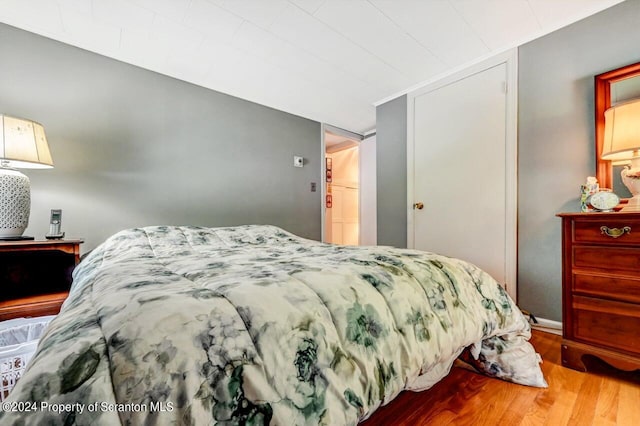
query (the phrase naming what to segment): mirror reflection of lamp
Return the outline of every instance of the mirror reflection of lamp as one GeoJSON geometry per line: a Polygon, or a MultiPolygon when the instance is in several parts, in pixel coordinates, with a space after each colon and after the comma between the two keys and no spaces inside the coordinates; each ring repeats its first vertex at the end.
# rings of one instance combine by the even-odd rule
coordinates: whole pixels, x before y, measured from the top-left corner
{"type": "Polygon", "coordinates": [[[0,240],[33,239],[21,236],[28,225],[30,210],[30,179],[16,169],[22,169],[53,168],[53,163],[43,126],[33,121],[0,114],[0,240]]]}
{"type": "Polygon", "coordinates": [[[601,155],[602,159],[611,161],[615,164],[631,164],[631,168],[625,167],[621,173],[622,180],[633,196],[621,211],[640,211],[640,99],[619,104],[605,110],[605,125],[603,151],[601,155]]]}

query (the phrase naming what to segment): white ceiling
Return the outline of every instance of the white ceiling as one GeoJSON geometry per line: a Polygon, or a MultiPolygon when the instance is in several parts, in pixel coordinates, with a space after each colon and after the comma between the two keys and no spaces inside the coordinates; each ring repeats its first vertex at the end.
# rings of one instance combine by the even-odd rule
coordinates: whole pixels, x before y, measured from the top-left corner
{"type": "Polygon", "coordinates": [[[375,128],[375,104],[423,83],[435,80],[463,67],[530,40],[616,4],[622,0],[0,0],[0,21],[72,45],[205,87],[359,133],[375,128]]]}

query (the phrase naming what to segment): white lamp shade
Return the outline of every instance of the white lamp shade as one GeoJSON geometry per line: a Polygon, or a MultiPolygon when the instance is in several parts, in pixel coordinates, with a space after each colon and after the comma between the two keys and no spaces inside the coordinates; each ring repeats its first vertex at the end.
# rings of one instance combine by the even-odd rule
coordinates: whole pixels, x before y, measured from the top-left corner
{"type": "Polygon", "coordinates": [[[54,166],[44,131],[43,126],[30,120],[22,119],[0,114],[0,240],[25,238],[21,236],[28,225],[30,210],[30,183],[28,177],[13,168],[50,168],[54,166]]]}
{"type": "Polygon", "coordinates": [[[2,166],[12,168],[49,168],[53,167],[53,163],[43,126],[33,121],[0,114],[0,161],[2,166]]]}
{"type": "Polygon", "coordinates": [[[640,149],[640,100],[634,100],[634,101],[623,103],[610,108],[605,111],[605,125],[603,149],[601,157],[605,160],[610,160],[614,161],[627,160],[633,158],[633,152],[640,149]]]}

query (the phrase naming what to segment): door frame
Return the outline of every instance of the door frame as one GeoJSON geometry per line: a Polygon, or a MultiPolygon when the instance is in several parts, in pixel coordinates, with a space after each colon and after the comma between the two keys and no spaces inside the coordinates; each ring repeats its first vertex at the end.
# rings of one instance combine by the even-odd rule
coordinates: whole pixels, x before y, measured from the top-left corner
{"type": "MultiPolygon", "coordinates": [[[[375,143],[377,143],[377,133],[375,128],[367,132],[363,135],[363,139],[360,143],[359,148],[359,204],[359,245],[363,245],[363,236],[364,234],[362,225],[363,223],[363,212],[370,212],[365,214],[368,219],[369,224],[373,223],[373,235],[374,237],[372,243],[368,241],[365,245],[377,245],[377,176],[374,176],[376,185],[375,184],[374,191],[369,196],[373,195],[375,201],[373,210],[368,211],[363,202],[363,195],[366,191],[363,191],[363,182],[371,182],[363,176],[363,164],[367,164],[366,170],[371,171],[371,165],[377,172],[377,166],[375,158],[377,158],[377,154],[374,149],[374,161],[371,163],[363,161],[363,144],[369,144],[372,142],[366,140],[373,138],[375,143]]],[[[368,237],[373,236],[367,233],[368,237]]],[[[371,206],[368,202],[366,206],[371,206]]]]}
{"type": "Polygon", "coordinates": [[[407,248],[415,248],[414,229],[414,175],[415,171],[414,160],[415,136],[414,132],[415,114],[415,99],[423,94],[428,93],[499,65],[506,64],[507,71],[506,82],[506,115],[505,119],[506,131],[506,175],[505,190],[506,194],[505,249],[505,273],[506,283],[502,283],[513,300],[517,302],[517,133],[517,76],[518,50],[514,48],[475,65],[430,84],[407,94],[407,248]]]}
{"type": "MultiPolygon", "coordinates": [[[[321,172],[320,180],[321,184],[321,237],[320,242],[327,242],[325,239],[325,228],[326,214],[325,209],[326,195],[326,163],[325,159],[326,153],[325,135],[327,131],[352,139],[354,139],[361,143],[365,137],[361,134],[330,125],[325,123],[321,123],[321,155],[322,163],[320,168],[321,172]]],[[[360,210],[358,216],[358,220],[360,220],[360,210]]],[[[358,196],[360,199],[360,188],[359,190],[358,196]]]]}

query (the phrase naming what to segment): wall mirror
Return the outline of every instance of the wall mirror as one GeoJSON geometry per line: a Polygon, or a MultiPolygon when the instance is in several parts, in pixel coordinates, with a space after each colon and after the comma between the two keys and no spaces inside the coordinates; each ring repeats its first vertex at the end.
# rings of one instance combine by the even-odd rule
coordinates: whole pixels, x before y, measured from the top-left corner
{"type": "Polygon", "coordinates": [[[633,99],[640,98],[640,63],[635,63],[597,75],[595,79],[595,106],[596,176],[601,188],[610,188],[622,198],[632,197],[628,190],[621,180],[620,173],[625,165],[618,165],[600,158],[603,146],[605,121],[605,111],[618,103],[633,99]]]}

